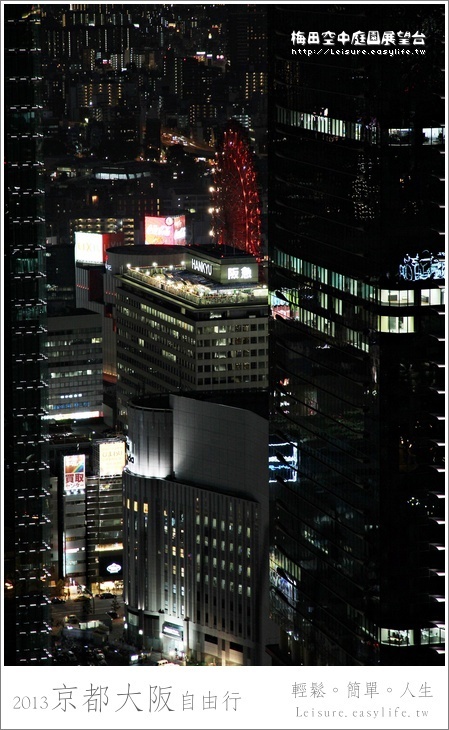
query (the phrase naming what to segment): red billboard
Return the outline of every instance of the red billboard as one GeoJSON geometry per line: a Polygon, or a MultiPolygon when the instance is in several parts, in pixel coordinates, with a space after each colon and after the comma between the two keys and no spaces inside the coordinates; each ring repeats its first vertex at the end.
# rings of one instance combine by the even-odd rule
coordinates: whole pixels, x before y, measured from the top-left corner
{"type": "Polygon", "coordinates": [[[145,216],[145,245],[185,245],[186,241],[186,228],[185,215],[179,216],[145,216]]]}

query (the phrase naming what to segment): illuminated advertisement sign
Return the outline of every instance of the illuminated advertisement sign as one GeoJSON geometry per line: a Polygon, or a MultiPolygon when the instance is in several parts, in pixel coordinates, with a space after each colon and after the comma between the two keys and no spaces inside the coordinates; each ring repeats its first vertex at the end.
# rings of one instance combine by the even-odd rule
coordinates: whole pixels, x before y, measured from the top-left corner
{"type": "Polygon", "coordinates": [[[414,257],[407,255],[404,259],[404,263],[399,266],[399,274],[401,278],[410,281],[415,281],[431,279],[445,279],[445,252],[440,252],[435,255],[425,250],[420,257],[418,254],[414,257]]]}
{"type": "Polygon", "coordinates": [[[71,493],[85,489],[85,454],[76,454],[74,455],[64,456],[64,489],[65,493],[71,493]]]}
{"type": "Polygon", "coordinates": [[[170,622],[164,622],[162,626],[162,634],[183,640],[183,631],[180,626],[170,622]]]}
{"type": "Polygon", "coordinates": [[[123,579],[123,551],[106,551],[98,556],[99,562],[99,575],[102,580],[119,580],[123,579]]]}
{"type": "Polygon", "coordinates": [[[193,258],[192,257],[191,264],[192,270],[202,273],[206,276],[211,277],[213,273],[213,265],[209,262],[193,258]]]}
{"type": "Polygon", "coordinates": [[[75,259],[77,262],[93,264],[102,264],[104,259],[103,233],[88,233],[80,231],[75,231],[75,259]]]}
{"type": "Polygon", "coordinates": [[[253,264],[253,265],[244,264],[246,265],[231,265],[227,267],[227,271],[226,278],[227,282],[231,283],[236,282],[243,283],[248,282],[256,282],[258,279],[258,272],[257,265],[253,264]]]}
{"type": "Polygon", "coordinates": [[[106,250],[119,245],[123,245],[124,241],[124,237],[123,233],[96,233],[80,231],[75,231],[75,260],[79,263],[99,265],[103,264],[106,260],[106,250]]]}
{"type": "Polygon", "coordinates": [[[283,481],[297,481],[298,457],[298,450],[296,442],[285,442],[272,437],[269,447],[269,460],[270,482],[275,482],[279,476],[283,481]]]}
{"type": "Polygon", "coordinates": [[[122,571],[122,567],[120,564],[113,562],[106,567],[107,572],[112,575],[114,575],[122,571]]]}
{"type": "Polygon", "coordinates": [[[186,227],[185,216],[171,216],[167,217],[161,216],[145,216],[145,245],[185,245],[186,241],[186,227]]]}
{"type": "Polygon", "coordinates": [[[122,474],[121,473],[125,464],[125,444],[124,441],[116,442],[99,443],[99,476],[102,477],[122,474]]]}
{"type": "Polygon", "coordinates": [[[190,256],[188,253],[186,264],[187,268],[193,272],[200,275],[213,280],[225,286],[233,287],[235,285],[243,286],[247,284],[253,285],[259,281],[259,271],[258,264],[252,256],[230,256],[225,258],[208,256],[203,257],[197,256],[190,256]]]}

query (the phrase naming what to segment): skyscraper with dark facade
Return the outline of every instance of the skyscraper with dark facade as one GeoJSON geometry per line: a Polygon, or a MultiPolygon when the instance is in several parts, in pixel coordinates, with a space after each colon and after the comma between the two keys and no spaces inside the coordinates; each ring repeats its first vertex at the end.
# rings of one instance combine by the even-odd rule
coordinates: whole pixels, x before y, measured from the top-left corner
{"type": "Polygon", "coordinates": [[[37,6],[12,4],[4,7],[5,33],[5,77],[4,100],[6,136],[5,145],[5,160],[4,293],[6,308],[4,335],[4,393],[10,397],[4,410],[5,574],[5,664],[47,663],[49,643],[48,599],[46,595],[48,545],[47,536],[48,466],[45,459],[45,441],[42,431],[42,417],[46,399],[45,360],[42,347],[45,334],[46,302],[45,275],[45,234],[40,151],[42,136],[40,131],[41,103],[40,97],[39,42],[40,15],[37,6]]]}
{"type": "Polygon", "coordinates": [[[239,71],[244,71],[248,66],[259,65],[266,67],[267,22],[266,8],[255,3],[251,4],[244,4],[234,3],[227,6],[228,38],[227,42],[229,59],[232,68],[236,67],[239,71]]]}
{"type": "Polygon", "coordinates": [[[443,7],[435,5],[315,5],[277,6],[269,10],[272,65],[269,232],[273,318],[271,337],[271,609],[282,630],[281,645],[269,648],[276,663],[347,665],[421,665],[441,663],[444,652],[444,192],[443,7]],[[379,43],[367,45],[367,38],[377,29],[379,43]]]}

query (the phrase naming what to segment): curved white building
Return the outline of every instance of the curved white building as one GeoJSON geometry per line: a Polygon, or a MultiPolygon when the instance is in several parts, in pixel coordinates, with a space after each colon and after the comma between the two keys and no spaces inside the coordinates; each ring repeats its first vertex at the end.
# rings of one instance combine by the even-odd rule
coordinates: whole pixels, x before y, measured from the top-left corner
{"type": "Polygon", "coordinates": [[[268,555],[265,542],[268,522],[267,421],[252,412],[188,397],[171,395],[134,400],[129,408],[128,462],[124,472],[124,519],[125,601],[127,608],[128,639],[137,645],[197,661],[220,664],[255,665],[267,663],[263,649],[267,604],[268,555]]]}

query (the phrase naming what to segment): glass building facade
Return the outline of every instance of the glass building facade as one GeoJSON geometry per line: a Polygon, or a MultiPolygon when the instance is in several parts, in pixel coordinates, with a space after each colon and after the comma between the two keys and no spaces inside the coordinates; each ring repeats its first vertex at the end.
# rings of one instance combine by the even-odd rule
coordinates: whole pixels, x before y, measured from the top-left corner
{"type": "Polygon", "coordinates": [[[270,455],[271,538],[270,543],[271,613],[281,628],[281,645],[269,648],[275,663],[317,665],[440,664],[444,650],[444,271],[443,235],[444,191],[443,14],[440,7],[313,4],[269,9],[271,64],[269,227],[272,322],[270,341],[271,424],[270,455]],[[354,33],[376,29],[381,33],[393,29],[425,36],[426,54],[405,55],[326,54],[321,34],[344,29],[350,43],[354,33]],[[321,55],[302,55],[311,31],[320,37],[321,55]],[[297,45],[298,32],[305,37],[305,45],[297,45]]]}
{"type": "Polygon", "coordinates": [[[50,552],[48,533],[49,470],[46,461],[46,448],[41,419],[45,409],[47,388],[43,345],[46,329],[45,229],[43,213],[43,187],[41,181],[41,79],[39,65],[40,48],[39,43],[40,17],[38,8],[31,5],[7,5],[4,9],[5,33],[4,77],[5,145],[5,161],[4,292],[7,305],[4,332],[4,376],[5,392],[9,397],[4,417],[4,436],[5,577],[5,664],[46,663],[49,659],[50,625],[46,589],[49,573],[47,562],[50,552]]]}
{"type": "Polygon", "coordinates": [[[48,318],[48,336],[45,344],[48,361],[49,381],[48,410],[48,420],[53,421],[75,419],[79,420],[93,418],[99,418],[103,415],[102,342],[102,318],[100,314],[87,309],[72,309],[70,313],[48,318]]]}

